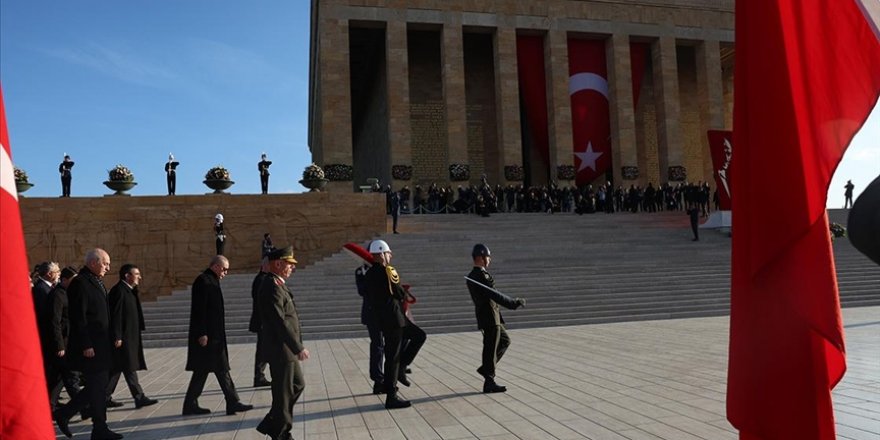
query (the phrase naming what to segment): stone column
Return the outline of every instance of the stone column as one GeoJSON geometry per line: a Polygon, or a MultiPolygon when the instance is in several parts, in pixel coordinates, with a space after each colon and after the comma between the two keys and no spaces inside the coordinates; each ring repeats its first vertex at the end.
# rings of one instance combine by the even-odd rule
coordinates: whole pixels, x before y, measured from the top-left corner
{"type": "MultiPolygon", "coordinates": [[[[467,137],[466,102],[462,26],[460,13],[449,13],[443,27],[441,52],[443,66],[442,70],[443,94],[446,116],[448,148],[448,164],[468,164],[467,137]]],[[[480,176],[471,176],[472,179],[480,176]]]]}
{"type": "MultiPolygon", "coordinates": [[[[320,57],[321,131],[322,141],[320,147],[320,154],[313,154],[321,163],[318,165],[337,164],[353,165],[350,81],[349,32],[348,19],[327,18],[320,27],[320,57]]],[[[352,182],[329,182],[327,189],[334,191],[353,191],[352,182]]]]}
{"type": "Polygon", "coordinates": [[[497,28],[494,37],[494,52],[496,99],[498,138],[500,152],[499,157],[502,182],[506,183],[519,184],[523,182],[507,181],[504,175],[504,167],[508,165],[523,165],[521,142],[520,107],[519,98],[516,41],[516,29],[512,26],[504,25],[497,28]]]}
{"type": "Polygon", "coordinates": [[[718,130],[724,128],[724,108],[722,74],[719,41],[707,40],[700,43],[696,49],[696,72],[698,96],[700,113],[701,144],[703,145],[703,170],[705,179],[710,181],[714,187],[711,153],[706,132],[708,130],[718,130]]]}
{"type": "Polygon", "coordinates": [[[633,171],[638,172],[638,162],[634,105],[633,100],[631,56],[629,34],[614,34],[606,40],[606,52],[608,72],[609,94],[609,103],[612,149],[612,170],[615,187],[624,184],[623,170],[627,168],[629,180],[634,180],[633,171]]]}
{"type": "Polygon", "coordinates": [[[684,160],[680,112],[680,101],[675,36],[663,36],[652,44],[653,78],[655,93],[659,162],[661,182],[653,182],[661,184],[663,180],[672,181],[680,181],[687,180],[687,170],[683,167],[684,160]]]}
{"type": "MultiPolygon", "coordinates": [[[[388,123],[391,163],[393,165],[412,166],[412,156],[410,114],[410,103],[407,38],[407,24],[403,16],[398,19],[386,22],[386,54],[388,123]]],[[[399,181],[400,186],[405,184],[399,181]]]]}
{"type": "Polygon", "coordinates": [[[557,181],[557,165],[573,165],[573,144],[571,105],[568,89],[569,79],[569,65],[567,49],[567,32],[563,30],[551,29],[545,39],[545,70],[548,74],[547,92],[548,102],[549,153],[550,179],[557,181]]]}

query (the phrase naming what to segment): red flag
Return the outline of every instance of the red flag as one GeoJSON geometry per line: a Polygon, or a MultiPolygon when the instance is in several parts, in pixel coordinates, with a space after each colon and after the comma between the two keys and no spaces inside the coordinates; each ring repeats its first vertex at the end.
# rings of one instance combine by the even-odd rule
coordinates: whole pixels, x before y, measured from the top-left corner
{"type": "MultiPolygon", "coordinates": [[[[532,169],[538,165],[533,162],[540,158],[545,163],[549,163],[549,143],[548,120],[546,86],[546,76],[544,66],[544,42],[542,36],[520,35],[517,39],[517,61],[520,90],[522,96],[521,100],[527,119],[523,122],[527,127],[526,133],[530,136],[530,140],[524,139],[523,143],[531,144],[531,158],[525,156],[524,161],[531,161],[532,169]]],[[[549,175],[551,181],[556,177],[555,172],[549,175]]]]}
{"type": "Polygon", "coordinates": [[[29,272],[18,203],[1,90],[0,91],[0,189],[0,242],[4,248],[0,255],[0,438],[12,440],[25,439],[55,439],[55,434],[49,411],[48,396],[32,298],[28,278],[29,272]]]}
{"type": "Polygon", "coordinates": [[[731,184],[732,142],[733,132],[726,130],[708,130],[707,134],[709,142],[711,156],[713,164],[713,170],[719,201],[721,211],[731,211],[731,184]]]}
{"type": "Polygon", "coordinates": [[[880,93],[880,44],[854,0],[737,0],[736,5],[736,40],[734,142],[737,152],[733,181],[733,238],[730,343],[727,406],[728,419],[740,432],[740,439],[831,439],[835,438],[831,391],[845,371],[844,341],[825,204],[830,179],[852,137],[863,124],[880,93]]]}

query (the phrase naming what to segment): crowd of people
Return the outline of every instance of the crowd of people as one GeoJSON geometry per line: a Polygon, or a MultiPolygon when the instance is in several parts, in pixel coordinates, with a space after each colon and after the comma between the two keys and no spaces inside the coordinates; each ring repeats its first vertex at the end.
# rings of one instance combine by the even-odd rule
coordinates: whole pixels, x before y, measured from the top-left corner
{"type": "Polygon", "coordinates": [[[388,214],[394,214],[399,205],[399,213],[427,214],[450,213],[471,213],[487,216],[493,213],[534,212],[587,214],[592,213],[682,211],[695,207],[700,210],[703,217],[708,216],[712,209],[719,210],[717,191],[713,191],[707,182],[669,184],[665,183],[657,187],[650,183],[645,187],[633,184],[626,188],[620,185],[615,188],[610,182],[595,188],[591,185],[577,186],[561,186],[553,182],[548,185],[526,187],[522,185],[492,186],[483,177],[481,184],[460,185],[454,190],[451,185],[443,186],[432,183],[426,190],[418,184],[412,192],[407,184],[395,192],[390,185],[374,190],[386,193],[388,214]]]}

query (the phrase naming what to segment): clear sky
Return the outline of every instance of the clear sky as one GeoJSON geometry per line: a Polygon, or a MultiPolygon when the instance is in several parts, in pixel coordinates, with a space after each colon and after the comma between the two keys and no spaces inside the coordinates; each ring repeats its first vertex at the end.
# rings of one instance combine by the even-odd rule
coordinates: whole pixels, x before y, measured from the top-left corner
{"type": "MultiPolygon", "coordinates": [[[[312,161],[307,143],[309,35],[309,1],[167,0],[135,1],[105,0],[52,1],[4,0],[0,3],[0,68],[14,162],[28,173],[35,186],[26,196],[56,196],[61,193],[57,167],[66,152],[75,162],[72,195],[92,196],[110,193],[102,184],[110,168],[120,163],[131,168],[139,185],[131,193],[138,196],[166,194],[163,166],[170,152],[179,160],[177,194],[201,194],[210,191],[201,183],[208,168],[220,164],[229,169],[236,184],[231,193],[260,193],[256,164],[264,151],[272,162],[270,192],[304,192],[298,181],[304,168],[312,161]]],[[[843,206],[843,185],[852,178],[857,194],[880,173],[880,110],[876,109],[847,152],[830,186],[828,207],[843,206]]]]}

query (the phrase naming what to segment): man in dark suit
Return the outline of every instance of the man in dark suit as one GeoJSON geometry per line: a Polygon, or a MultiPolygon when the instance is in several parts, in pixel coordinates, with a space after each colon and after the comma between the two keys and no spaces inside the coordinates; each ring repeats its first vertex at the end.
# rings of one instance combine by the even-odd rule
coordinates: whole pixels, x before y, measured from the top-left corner
{"type": "Polygon", "coordinates": [[[36,270],[38,275],[33,284],[32,291],[34,310],[38,325],[40,336],[44,346],[47,340],[48,332],[46,316],[48,311],[48,300],[49,294],[56,284],[60,274],[60,269],[57,263],[48,261],[38,264],[36,270]]]}
{"type": "Polygon", "coordinates": [[[75,163],[75,162],[71,160],[70,156],[65,154],[63,161],[59,165],[59,172],[61,177],[62,187],[62,197],[70,197],[71,184],[72,180],[72,175],[71,170],[75,163]]]}
{"type": "Polygon", "coordinates": [[[110,268],[110,258],[108,253],[101,249],[93,249],[86,254],[84,267],[69,285],[68,290],[71,323],[70,354],[76,355],[80,371],[84,372],[85,384],[84,389],[63,406],[56,411],[55,418],[59,428],[66,436],[73,437],[67,425],[72,415],[81,411],[87,404],[91,407],[93,426],[91,440],[120,439],[124,436],[109,430],[106,421],[106,392],[112,361],[112,345],[109,332],[110,316],[107,299],[107,292],[102,280],[110,268]]]}
{"type": "Polygon", "coordinates": [[[113,401],[112,396],[117,386],[120,376],[124,375],[127,384],[134,400],[136,408],[153,405],[158,401],[146,396],[138,381],[137,370],[146,370],[141,333],[145,328],[143,313],[137,290],[141,277],[141,272],[137,266],[130,264],[124,264],[120,270],[120,280],[110,291],[108,296],[111,315],[111,339],[114,343],[114,368],[109,380],[107,391],[107,407],[114,407],[123,406],[120,402],[113,401]]]}
{"type": "Polygon", "coordinates": [[[365,276],[365,290],[368,306],[372,314],[371,318],[382,330],[385,345],[384,354],[384,386],[386,394],[385,407],[389,409],[403,408],[411,406],[411,402],[397,398],[397,382],[409,387],[410,384],[405,372],[416,356],[426,339],[425,332],[406,317],[403,306],[408,294],[401,284],[397,271],[390,264],[392,256],[390,248],[384,240],[373,240],[368,249],[375,261],[365,276]],[[404,340],[408,341],[402,350],[404,340]]]}
{"type": "Polygon", "coordinates": [[[264,152],[261,156],[261,160],[258,164],[258,169],[260,173],[261,186],[262,194],[268,194],[268,183],[270,174],[269,172],[269,168],[272,162],[267,160],[267,156],[264,152]]]}
{"type": "Polygon", "coordinates": [[[68,345],[70,332],[69,307],[67,288],[78,272],[73,267],[65,267],[60,274],[60,281],[49,294],[44,326],[50,329],[48,339],[44,345],[44,357],[46,365],[47,384],[49,392],[50,406],[53,411],[57,410],[59,396],[63,386],[71,398],[75,397],[80,391],[78,375],[72,371],[68,362],[68,345]]]}
{"type": "Polygon", "coordinates": [[[259,289],[264,278],[270,275],[268,255],[271,251],[266,251],[261,263],[260,271],[255,277],[252,283],[252,313],[250,317],[248,329],[251,332],[257,334],[257,346],[255,355],[254,374],[254,387],[264,387],[272,384],[266,379],[265,372],[267,362],[262,360],[261,346],[260,339],[261,339],[260,332],[262,325],[259,312],[258,301],[259,289]]]}
{"type": "Polygon", "coordinates": [[[491,260],[491,255],[488,247],[482,244],[476,244],[472,251],[473,269],[467,276],[467,284],[469,292],[474,303],[478,327],[483,333],[482,365],[477,369],[478,373],[484,377],[483,393],[489,393],[506,392],[506,387],[498,385],[495,380],[496,365],[509,347],[510,341],[504,326],[504,321],[499,310],[499,304],[509,309],[516,309],[525,305],[525,300],[521,298],[512,298],[494,290],[494,280],[487,270],[491,260]]]}
{"type": "Polygon", "coordinates": [[[293,407],[304,390],[305,384],[300,362],[309,359],[309,350],[303,346],[299,318],[292,294],[285,284],[285,280],[291,276],[296,264],[293,248],[289,247],[272,251],[268,256],[270,273],[263,277],[257,297],[262,326],[261,331],[261,355],[263,360],[269,362],[272,379],[272,405],[269,412],[256,428],[258,432],[268,435],[274,440],[285,440],[292,439],[289,431],[292,427],[293,407]]]}
{"type": "Polygon", "coordinates": [[[254,406],[241,403],[230,374],[225,328],[225,311],[220,281],[229,271],[229,260],[221,255],[213,257],[208,268],[194,280],[192,287],[192,297],[188,341],[187,361],[185,369],[193,372],[185,397],[182,411],[182,415],[194,415],[209,414],[210,410],[198,406],[198,398],[202,393],[208,374],[213,372],[226,399],[226,412],[228,416],[240,412],[250,410],[254,406]]]}
{"type": "Polygon", "coordinates": [[[165,167],[168,195],[175,195],[176,191],[176,168],[179,164],[179,162],[174,160],[173,154],[169,154],[168,162],[166,162],[165,167]]]}

